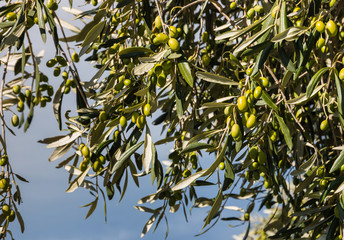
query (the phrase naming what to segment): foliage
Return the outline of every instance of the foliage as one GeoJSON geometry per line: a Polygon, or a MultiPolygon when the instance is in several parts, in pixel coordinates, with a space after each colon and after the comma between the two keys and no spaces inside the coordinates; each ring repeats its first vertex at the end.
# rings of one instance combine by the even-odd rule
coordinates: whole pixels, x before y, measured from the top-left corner
{"type": "MultiPolygon", "coordinates": [[[[341,238],[344,218],[343,174],[344,168],[343,126],[344,96],[343,44],[344,34],[342,30],[343,0],[319,1],[278,1],[176,0],[164,1],[154,0],[110,0],[86,2],[86,10],[75,9],[71,0],[68,7],[50,0],[46,4],[41,0],[13,2],[9,0],[0,7],[1,62],[4,68],[0,93],[0,110],[2,122],[1,153],[7,158],[5,131],[13,133],[4,113],[12,117],[12,125],[27,130],[34,116],[34,108],[52,101],[55,116],[61,130],[69,133],[40,141],[54,150],[48,161],[64,158],[58,165],[70,172],[68,193],[80,187],[88,189],[95,198],[92,202],[84,206],[89,208],[86,218],[92,214],[100,198],[111,200],[118,191],[124,197],[130,176],[139,188],[139,178],[150,175],[152,184],[156,185],[156,192],[142,198],[136,208],[152,215],[142,230],[142,236],[166,218],[167,212],[186,211],[186,207],[210,207],[202,228],[205,232],[220,220],[250,222],[250,211],[274,207],[277,212],[259,229],[263,237],[286,239],[325,237],[329,239],[341,238]],[[48,73],[41,72],[42,57],[34,52],[30,34],[37,27],[43,41],[51,36],[55,45],[56,57],[47,61],[46,65],[54,69],[48,73]],[[91,79],[80,81],[78,63],[81,58],[98,69],[91,79]],[[224,210],[233,208],[241,213],[241,209],[227,206],[232,198],[249,200],[245,214],[231,216],[224,210]],[[72,91],[75,95],[76,113],[72,108],[65,113],[61,112],[63,97],[72,91]],[[162,163],[157,150],[165,144],[173,147],[167,169],[162,163]],[[151,124],[157,125],[165,135],[155,143],[152,139],[151,124]],[[62,9],[73,15],[77,24],[72,24],[57,17],[62,9]],[[49,82],[51,72],[56,77],[60,76],[61,84],[55,92],[49,82]],[[216,189],[216,195],[200,196],[199,191],[205,186],[216,189]],[[141,204],[157,202],[158,208],[150,208],[141,204]],[[15,78],[8,81],[8,70],[13,70],[15,78]],[[71,46],[79,46],[78,52],[73,52],[71,46]],[[152,114],[159,117],[150,122],[152,114]]],[[[16,180],[26,180],[14,173],[9,160],[2,165],[1,182],[1,206],[8,205],[14,209],[23,231],[25,226],[15,205],[21,203],[20,192],[16,180]]],[[[12,219],[5,210],[0,217],[3,237],[9,232],[8,224],[12,219]]],[[[250,229],[248,225],[246,239],[250,229]]]]}

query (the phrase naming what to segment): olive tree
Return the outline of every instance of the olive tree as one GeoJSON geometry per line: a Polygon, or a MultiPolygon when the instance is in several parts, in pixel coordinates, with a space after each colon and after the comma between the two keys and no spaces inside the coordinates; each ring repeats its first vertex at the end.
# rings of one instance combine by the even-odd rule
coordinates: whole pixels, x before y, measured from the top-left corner
{"type": "Polygon", "coordinates": [[[167,212],[186,212],[187,208],[208,207],[209,211],[204,219],[203,233],[221,220],[227,222],[238,221],[247,224],[246,238],[311,238],[341,239],[344,215],[344,161],[343,128],[344,124],[343,53],[344,30],[342,26],[344,11],[342,0],[321,1],[254,0],[222,1],[208,0],[111,0],[84,2],[84,7],[72,0],[63,7],[64,2],[35,0],[21,1],[7,1],[0,3],[0,43],[2,74],[0,97],[2,173],[0,183],[2,213],[0,217],[3,238],[10,232],[9,223],[17,219],[24,230],[24,224],[17,207],[22,201],[17,180],[26,181],[11,168],[12,159],[6,148],[6,134],[12,134],[15,127],[26,131],[34,117],[35,107],[44,107],[51,101],[59,129],[64,130],[61,136],[48,136],[40,142],[53,149],[49,162],[62,158],[57,166],[70,172],[68,193],[80,188],[86,188],[94,197],[86,217],[92,214],[100,200],[111,201],[116,191],[124,198],[130,177],[139,188],[140,179],[149,177],[156,190],[143,197],[136,208],[151,215],[142,232],[142,236],[166,218],[167,212]],[[54,41],[55,57],[46,62],[33,50],[41,48],[31,41],[32,32],[38,30],[44,43],[48,37],[54,41]],[[271,216],[251,231],[250,212],[273,208],[271,216]],[[94,67],[94,76],[81,80],[77,63],[81,59],[94,67]],[[244,199],[249,203],[246,209],[230,206],[231,199],[244,199]],[[166,144],[172,148],[167,161],[162,162],[159,152],[166,144]],[[158,141],[152,142],[151,126],[163,133],[158,141]],[[60,18],[63,11],[73,15],[75,23],[60,18]],[[56,90],[49,82],[53,75],[61,80],[56,90]],[[68,94],[75,96],[75,103],[65,103],[64,98],[68,94]],[[206,187],[214,189],[218,194],[212,195],[200,190],[206,187]],[[42,64],[46,64],[52,71],[42,72],[42,64]],[[66,112],[62,112],[61,105],[73,106],[66,112]],[[239,211],[240,215],[232,215],[227,209],[239,211]]]}

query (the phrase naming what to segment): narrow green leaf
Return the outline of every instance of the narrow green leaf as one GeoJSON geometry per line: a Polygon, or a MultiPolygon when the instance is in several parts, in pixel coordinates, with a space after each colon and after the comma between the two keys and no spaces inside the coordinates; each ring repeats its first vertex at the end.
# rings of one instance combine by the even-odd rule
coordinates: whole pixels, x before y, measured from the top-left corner
{"type": "Polygon", "coordinates": [[[128,161],[130,157],[144,142],[142,141],[132,146],[122,154],[118,160],[112,168],[110,172],[112,174],[120,168],[128,161]]]}
{"type": "Polygon", "coordinates": [[[119,52],[119,56],[122,58],[127,58],[139,56],[143,56],[147,54],[148,53],[154,53],[151,49],[143,47],[129,47],[124,49],[119,52]]]}
{"type": "MultiPolygon", "coordinates": [[[[340,115],[340,119],[344,118],[343,117],[344,111],[344,89],[342,83],[342,82],[339,78],[337,69],[334,69],[332,73],[334,75],[337,92],[337,96],[338,108],[340,115]]],[[[343,125],[342,123],[342,127],[344,127],[343,125]]]]}
{"type": "Polygon", "coordinates": [[[292,41],[296,40],[299,36],[303,35],[308,29],[307,27],[290,27],[284,31],[274,36],[271,40],[273,42],[280,42],[284,40],[288,41],[292,41]]]}
{"type": "Polygon", "coordinates": [[[332,166],[330,170],[330,173],[332,173],[337,170],[341,168],[340,167],[344,164],[344,150],[342,150],[340,154],[335,161],[332,166]]]}
{"type": "Polygon", "coordinates": [[[88,168],[79,175],[72,181],[70,185],[66,191],[67,192],[73,192],[80,186],[81,186],[87,174],[91,168],[91,166],[92,165],[88,166],[88,168]]]}
{"type": "Polygon", "coordinates": [[[234,56],[238,56],[240,52],[244,51],[246,49],[260,37],[274,26],[272,25],[264,29],[263,27],[262,30],[258,32],[243,42],[236,48],[235,49],[233,53],[234,56]]]}
{"type": "Polygon", "coordinates": [[[220,188],[218,193],[216,197],[213,205],[208,215],[202,228],[202,229],[210,223],[210,222],[216,215],[221,206],[223,199],[222,189],[220,188]]]}
{"type": "Polygon", "coordinates": [[[307,86],[306,93],[306,97],[309,98],[312,94],[315,87],[318,83],[320,79],[321,76],[327,72],[330,68],[331,67],[325,67],[321,69],[317,72],[317,73],[313,75],[308,85],[307,86]]]}
{"type": "Polygon", "coordinates": [[[184,58],[180,58],[182,59],[178,59],[178,68],[184,79],[192,88],[194,80],[192,75],[190,66],[186,59],[184,58]]]}
{"type": "Polygon", "coordinates": [[[88,45],[92,43],[99,37],[105,26],[106,22],[104,21],[102,21],[95,25],[87,34],[84,40],[81,45],[83,47],[88,45]]]}
{"type": "Polygon", "coordinates": [[[146,126],[146,131],[144,143],[144,149],[142,159],[143,166],[147,175],[149,172],[149,167],[153,157],[153,150],[154,146],[153,144],[151,135],[150,130],[148,126],[146,126]]]}
{"type": "Polygon", "coordinates": [[[285,52],[283,48],[282,47],[278,47],[278,51],[281,62],[284,67],[288,70],[292,72],[295,72],[296,70],[296,68],[294,64],[285,52]]]}
{"type": "Polygon", "coordinates": [[[287,22],[288,24],[287,13],[286,2],[287,1],[283,0],[281,5],[280,12],[280,18],[279,33],[281,33],[287,29],[287,22]]]}
{"type": "Polygon", "coordinates": [[[210,144],[204,143],[195,142],[190,144],[189,144],[179,153],[182,154],[183,154],[191,152],[200,150],[204,149],[213,148],[214,146],[210,144]]]}
{"type": "Polygon", "coordinates": [[[286,87],[289,82],[289,81],[291,78],[293,74],[293,72],[288,70],[287,70],[282,80],[281,85],[281,90],[282,90],[286,87]]]}
{"type": "Polygon", "coordinates": [[[93,201],[91,206],[90,207],[89,211],[88,211],[86,216],[85,219],[86,219],[93,213],[97,206],[98,200],[98,195],[94,201],[93,201]]]}
{"type": "Polygon", "coordinates": [[[196,76],[200,79],[210,82],[219,84],[224,85],[239,85],[239,83],[237,82],[232,81],[229,79],[225,77],[215,74],[207,72],[196,71],[196,76]]]}
{"type": "Polygon", "coordinates": [[[188,186],[197,179],[202,176],[203,176],[203,174],[207,172],[208,169],[203,169],[205,170],[202,170],[180,181],[171,188],[172,191],[176,191],[184,188],[188,186]]]}
{"type": "Polygon", "coordinates": [[[267,13],[264,17],[250,25],[243,29],[239,30],[232,30],[221,34],[215,37],[216,42],[218,40],[228,39],[228,41],[230,41],[239,37],[245,34],[260,25],[267,17],[271,15],[270,12],[268,15],[267,13]]]}
{"type": "Polygon", "coordinates": [[[64,92],[65,86],[65,82],[62,82],[60,86],[57,90],[54,97],[53,102],[53,109],[54,115],[58,123],[59,129],[60,130],[62,130],[62,124],[61,111],[62,103],[64,92]]]}
{"type": "Polygon", "coordinates": [[[315,90],[314,90],[309,98],[306,97],[306,93],[303,93],[298,96],[298,97],[291,99],[286,102],[289,104],[297,105],[301,104],[301,105],[306,103],[307,102],[322,89],[325,85],[326,84],[323,84],[315,88],[315,90]]]}
{"type": "Polygon", "coordinates": [[[277,113],[279,112],[277,111],[279,111],[277,106],[273,101],[270,96],[267,92],[263,90],[262,93],[262,98],[267,105],[271,108],[277,113]]]}
{"type": "Polygon", "coordinates": [[[276,117],[278,121],[281,128],[281,131],[284,136],[284,138],[289,149],[292,150],[293,146],[292,137],[291,138],[290,132],[288,127],[284,121],[282,117],[281,117],[277,114],[275,114],[276,117]]]}

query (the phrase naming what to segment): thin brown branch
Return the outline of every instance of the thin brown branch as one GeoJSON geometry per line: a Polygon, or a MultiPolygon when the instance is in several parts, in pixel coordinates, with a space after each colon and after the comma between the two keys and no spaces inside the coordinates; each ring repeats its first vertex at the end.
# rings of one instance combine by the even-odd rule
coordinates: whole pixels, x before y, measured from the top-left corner
{"type": "Polygon", "coordinates": [[[7,53],[7,56],[5,64],[4,69],[4,70],[1,83],[0,90],[0,106],[1,124],[2,132],[3,144],[6,146],[3,146],[5,153],[7,153],[6,143],[5,130],[5,126],[3,110],[3,91],[5,83],[5,81],[7,73],[8,64],[10,56],[11,48],[10,46],[7,53]]]}
{"type": "MultiPolygon", "coordinates": [[[[87,101],[87,98],[83,90],[81,85],[80,80],[79,74],[73,60],[71,63],[73,67],[73,69],[72,73],[76,87],[80,94],[87,108],[89,108],[89,105],[87,101]]],[[[68,44],[67,38],[65,34],[64,30],[59,18],[58,18],[56,14],[54,14],[55,19],[56,18],[59,25],[60,26],[63,37],[65,39],[65,43],[67,48],[68,56],[69,54],[69,59],[72,59],[72,56],[69,45],[68,44]]],[[[63,49],[60,46],[60,48],[62,52],[65,56],[66,59],[67,57],[67,56],[63,49]]],[[[70,67],[70,64],[68,60],[67,63],[70,67]]]]}
{"type": "MultiPolygon", "coordinates": [[[[283,92],[279,87],[278,90],[282,97],[288,110],[291,114],[295,121],[299,126],[302,131],[305,132],[305,130],[301,124],[297,119],[292,110],[290,106],[287,102],[287,100],[283,92]]],[[[278,80],[273,72],[269,66],[265,65],[264,65],[266,69],[267,69],[277,85],[281,85],[280,84],[278,80]]]]}

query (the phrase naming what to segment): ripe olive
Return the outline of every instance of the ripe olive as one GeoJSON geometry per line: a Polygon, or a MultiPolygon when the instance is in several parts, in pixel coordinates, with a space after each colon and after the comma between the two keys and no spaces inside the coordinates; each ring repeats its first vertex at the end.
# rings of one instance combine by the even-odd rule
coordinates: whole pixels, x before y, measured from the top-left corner
{"type": "Polygon", "coordinates": [[[315,26],[317,31],[321,33],[323,33],[325,30],[325,25],[322,21],[318,21],[316,24],[316,26],[315,26]]]}
{"type": "Polygon", "coordinates": [[[328,120],[326,119],[322,121],[320,125],[320,130],[325,131],[329,126],[328,120]]]}
{"type": "Polygon", "coordinates": [[[239,110],[239,111],[244,112],[246,112],[248,109],[248,105],[247,98],[244,96],[240,96],[237,101],[237,106],[239,110]]]}
{"type": "Polygon", "coordinates": [[[125,116],[121,116],[119,120],[119,122],[122,128],[125,128],[127,124],[127,118],[126,120],[125,116]]]}
{"type": "Polygon", "coordinates": [[[148,102],[147,104],[145,104],[143,111],[143,112],[145,116],[149,116],[151,113],[151,106],[148,102]]]}
{"type": "Polygon", "coordinates": [[[173,38],[171,38],[168,40],[168,44],[172,51],[179,51],[180,49],[180,45],[177,39],[173,38]]]}
{"type": "Polygon", "coordinates": [[[241,132],[239,124],[236,124],[236,123],[232,126],[231,130],[231,134],[234,139],[240,136],[241,134],[241,132]]]}
{"type": "Polygon", "coordinates": [[[333,20],[329,20],[326,25],[326,29],[327,33],[330,37],[332,37],[336,36],[338,32],[338,28],[336,24],[333,20]]]}

